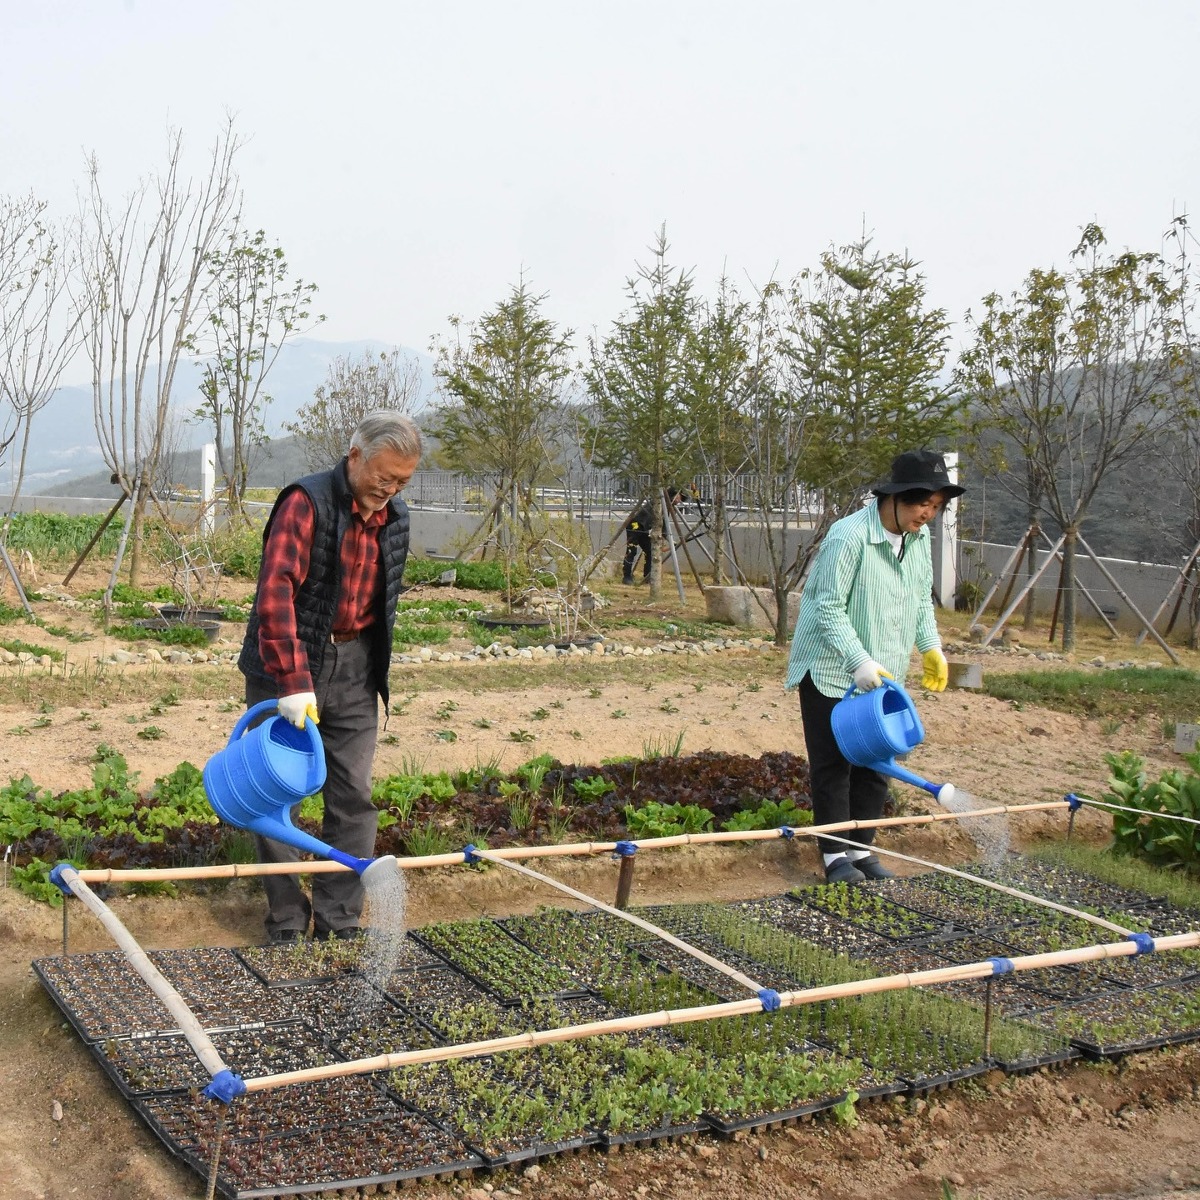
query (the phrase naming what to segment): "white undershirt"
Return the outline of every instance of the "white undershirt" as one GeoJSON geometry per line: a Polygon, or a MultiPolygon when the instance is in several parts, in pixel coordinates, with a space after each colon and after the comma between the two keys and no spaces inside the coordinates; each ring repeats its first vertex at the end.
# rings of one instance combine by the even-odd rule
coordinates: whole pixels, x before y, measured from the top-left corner
{"type": "Polygon", "coordinates": [[[903,535],[899,533],[893,533],[884,527],[883,531],[892,548],[895,555],[899,558],[903,540],[903,535]]]}

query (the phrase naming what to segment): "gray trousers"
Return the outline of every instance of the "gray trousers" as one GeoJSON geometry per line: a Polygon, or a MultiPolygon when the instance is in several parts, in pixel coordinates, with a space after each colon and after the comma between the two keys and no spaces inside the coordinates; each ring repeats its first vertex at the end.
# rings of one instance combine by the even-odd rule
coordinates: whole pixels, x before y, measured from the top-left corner
{"type": "MultiPolygon", "coordinates": [[[[371,799],[371,779],[378,727],[378,696],[373,683],[368,639],[328,646],[318,678],[314,682],[328,774],[323,791],[324,815],[321,840],[355,857],[373,858],[379,813],[371,799]]],[[[268,936],[279,930],[307,931],[311,918],[314,938],[359,925],[364,904],[364,888],[354,872],[312,875],[311,905],[296,875],[263,876],[269,911],[265,923],[268,936]]],[[[255,837],[259,862],[298,861],[298,849],[271,839],[255,837]]],[[[278,691],[247,679],[246,706],[278,697],[278,691]]],[[[295,821],[298,806],[291,811],[295,821]]]]}

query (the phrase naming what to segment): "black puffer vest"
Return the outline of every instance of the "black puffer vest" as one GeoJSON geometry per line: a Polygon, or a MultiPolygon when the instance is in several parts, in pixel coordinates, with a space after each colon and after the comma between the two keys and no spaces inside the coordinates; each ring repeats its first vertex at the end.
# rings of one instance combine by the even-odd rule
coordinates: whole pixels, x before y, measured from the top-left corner
{"type": "MultiPolygon", "coordinates": [[[[336,610],[340,575],[340,546],[351,518],[352,495],[346,478],[346,459],[333,469],[299,479],[281,492],[263,531],[264,548],[281,501],[294,489],[303,489],[315,507],[315,526],[308,574],[295,598],[297,633],[307,653],[310,672],[315,680],[329,644],[336,610]]],[[[388,678],[395,613],[409,546],[409,512],[403,501],[396,496],[389,502],[386,522],[379,534],[384,585],[376,600],[376,619],[370,634],[375,686],[386,706],[389,698],[388,678]]],[[[267,674],[259,651],[259,621],[257,604],[249,619],[238,666],[244,675],[270,687],[275,683],[267,674]]]]}

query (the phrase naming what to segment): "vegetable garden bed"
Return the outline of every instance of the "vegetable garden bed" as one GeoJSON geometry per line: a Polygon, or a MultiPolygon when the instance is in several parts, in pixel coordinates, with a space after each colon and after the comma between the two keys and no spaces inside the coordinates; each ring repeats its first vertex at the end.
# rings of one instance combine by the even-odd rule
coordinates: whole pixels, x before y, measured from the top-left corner
{"type": "MultiPolygon", "coordinates": [[[[595,1037],[255,1092],[225,1108],[199,1096],[206,1075],[158,1001],[118,952],[38,959],[36,972],[115,1084],[174,1153],[204,1175],[219,1132],[223,1139],[217,1188],[228,1197],[367,1186],[514,1164],[595,1145],[611,1149],[706,1130],[720,1135],[850,1109],[867,1097],[934,1091],[990,1069],[1025,1072],[1083,1055],[1100,1058],[1200,1036],[1200,982],[1182,954],[1105,960],[1094,973],[1067,967],[923,989],[901,989],[747,1015],[595,1037]],[[990,992],[992,1008],[985,1042],[983,1001],[990,992]],[[1120,984],[1108,970],[1129,967],[1120,984]]],[[[703,1004],[748,995],[738,981],[609,913],[543,909],[526,917],[438,923],[414,932],[395,971],[379,991],[359,973],[363,943],[301,943],[285,947],[153,952],[153,959],[194,1008],[230,1068],[247,1078],[298,1068],[703,1004]]],[[[860,890],[820,887],[754,902],[663,906],[638,911],[647,919],[767,987],[783,992],[1072,943],[1116,941],[1108,932],[1003,896],[994,906],[976,885],[923,877],[860,890]],[[1000,912],[1012,919],[1004,941],[996,934],[1000,912]],[[959,890],[968,900],[949,913],[959,890]]],[[[1071,881],[1107,912],[1145,913],[1146,924],[1175,928],[1191,915],[1160,900],[1113,892],[1099,880],[1071,881]]]]}

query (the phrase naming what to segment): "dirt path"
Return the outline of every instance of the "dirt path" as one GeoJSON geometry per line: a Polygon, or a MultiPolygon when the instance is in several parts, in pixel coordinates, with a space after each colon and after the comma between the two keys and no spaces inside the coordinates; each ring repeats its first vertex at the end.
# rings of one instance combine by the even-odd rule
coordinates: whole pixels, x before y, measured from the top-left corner
{"type": "MultiPolygon", "coordinates": [[[[748,1195],[845,1200],[940,1198],[943,1178],[961,1199],[1016,1200],[1175,1195],[1200,1200],[1200,1110],[1200,1048],[1185,1048],[1100,1067],[1083,1066],[1017,1079],[999,1077],[909,1104],[886,1102],[865,1108],[855,1129],[824,1120],[729,1142],[702,1140],[606,1157],[590,1153],[514,1174],[420,1187],[426,1196],[521,1194],[553,1200],[582,1197],[742,1200],[748,1195]]],[[[487,685],[486,666],[396,672],[396,713],[382,730],[377,775],[419,764],[432,771],[494,761],[508,769],[538,752],[583,764],[684,738],[683,750],[804,750],[796,701],[782,692],[783,656],[755,651],[757,666],[730,680],[699,665],[668,677],[649,667],[633,681],[611,674],[583,687],[564,665],[532,666],[522,686],[497,692],[487,685]]],[[[33,977],[30,960],[59,952],[60,915],[5,890],[0,892],[0,1200],[65,1200],[71,1196],[135,1200],[203,1195],[199,1179],[176,1164],[116,1093],[33,977]]],[[[1156,768],[1176,761],[1151,721],[1124,727],[1015,707],[974,693],[956,692],[919,700],[929,737],[908,763],[920,775],[952,782],[988,802],[1011,803],[1103,788],[1103,751],[1135,748],[1156,768]]],[[[186,759],[199,765],[224,744],[239,708],[239,677],[228,670],[205,699],[154,707],[149,697],[172,693],[180,676],[160,666],[135,701],[123,687],[109,699],[47,711],[36,699],[0,706],[0,780],[28,773],[38,786],[56,791],[88,784],[91,758],[99,741],[119,748],[145,785],[186,759]],[[157,737],[135,736],[152,725],[157,737]]],[[[815,878],[816,854],[809,845],[772,843],[753,849],[672,852],[640,861],[634,902],[763,896],[815,878]]],[[[245,944],[259,940],[262,904],[251,886],[238,885],[200,897],[119,900],[116,910],[148,947],[245,944]]],[[[533,885],[495,871],[467,876],[448,869],[414,878],[410,913],[414,923],[450,916],[527,911],[548,898],[533,885]]],[[[886,835],[883,845],[946,862],[967,861],[975,847],[961,827],[947,825],[886,835]]],[[[575,886],[608,898],[616,882],[613,863],[593,860],[556,868],[575,886]]],[[[1015,844],[1063,834],[1064,814],[1013,817],[1008,826],[1015,844]]],[[[75,917],[73,949],[108,948],[109,942],[93,922],[75,917]]],[[[925,794],[902,788],[903,803],[914,812],[934,807],[925,794]]],[[[1083,814],[1084,835],[1103,837],[1104,818],[1083,814]]]]}

